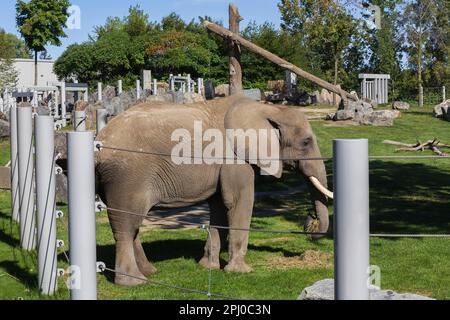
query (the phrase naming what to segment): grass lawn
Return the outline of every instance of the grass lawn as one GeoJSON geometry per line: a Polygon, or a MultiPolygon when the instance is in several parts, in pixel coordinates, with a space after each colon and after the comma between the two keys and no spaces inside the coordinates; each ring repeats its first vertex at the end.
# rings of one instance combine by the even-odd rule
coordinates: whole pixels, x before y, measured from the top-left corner
{"type": "MultiPolygon", "coordinates": [[[[371,161],[371,232],[378,233],[450,233],[450,159],[417,160],[401,160],[371,161]]],[[[296,299],[303,289],[319,280],[333,277],[333,242],[331,238],[312,243],[303,236],[251,233],[248,257],[249,264],[253,266],[255,272],[248,274],[228,274],[222,271],[212,271],[212,292],[243,299],[296,299]]],[[[450,299],[450,239],[371,239],[371,264],[381,267],[383,288],[404,292],[418,293],[438,299],[450,299]]],[[[142,239],[147,253],[160,272],[150,280],[201,290],[208,290],[208,272],[196,264],[202,255],[207,233],[202,230],[186,230],[155,230],[143,232],[142,239]]],[[[333,126],[323,121],[312,121],[324,156],[332,156],[332,138],[369,138],[371,155],[394,155],[394,147],[381,144],[386,139],[408,142],[438,138],[450,144],[450,123],[432,118],[429,107],[421,110],[414,108],[401,116],[392,128],[357,126],[333,126]]],[[[10,224],[10,195],[6,192],[0,192],[0,299],[41,299],[36,288],[36,253],[24,253],[18,247],[17,224],[10,224]]],[[[307,193],[281,198],[277,197],[260,199],[256,204],[257,209],[282,209],[282,213],[260,213],[255,215],[252,227],[259,228],[299,230],[306,215],[312,208],[309,203],[307,193]]],[[[98,275],[99,299],[207,299],[206,296],[150,285],[133,288],[124,288],[113,285],[111,274],[98,275]]],[[[114,242],[105,214],[98,216],[97,232],[98,260],[103,261],[110,267],[114,266],[114,242]]],[[[258,190],[281,190],[301,183],[300,178],[288,173],[282,180],[274,182],[258,181],[258,190]]],[[[9,147],[7,142],[3,140],[0,144],[0,164],[7,164],[9,147]]],[[[58,295],[51,299],[68,299],[69,295],[64,283],[64,279],[60,279],[58,295]]],[[[58,238],[67,241],[67,231],[65,221],[58,221],[58,238]]],[[[67,267],[62,250],[60,250],[59,268],[67,267]]],[[[332,183],[332,163],[328,162],[329,180],[332,183]]],[[[225,252],[222,257],[225,262],[228,258],[225,252]]]]}

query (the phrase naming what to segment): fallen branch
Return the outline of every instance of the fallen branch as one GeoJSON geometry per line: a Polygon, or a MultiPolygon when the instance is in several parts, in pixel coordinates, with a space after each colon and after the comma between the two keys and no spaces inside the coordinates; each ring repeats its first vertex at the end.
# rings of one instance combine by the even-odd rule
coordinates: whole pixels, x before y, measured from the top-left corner
{"type": "Polygon", "coordinates": [[[388,140],[382,142],[385,144],[403,147],[402,148],[396,149],[395,152],[423,152],[426,150],[430,150],[439,156],[446,157],[449,155],[439,149],[444,148],[450,148],[450,145],[440,143],[440,141],[436,138],[428,141],[424,143],[418,140],[416,144],[408,144],[400,142],[388,140]]]}

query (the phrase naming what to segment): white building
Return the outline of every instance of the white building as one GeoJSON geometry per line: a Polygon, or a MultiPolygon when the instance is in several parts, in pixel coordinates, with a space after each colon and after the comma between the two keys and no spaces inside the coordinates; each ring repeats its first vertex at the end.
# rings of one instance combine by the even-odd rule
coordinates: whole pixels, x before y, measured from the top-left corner
{"type": "MultiPolygon", "coordinates": [[[[30,87],[34,86],[35,72],[35,65],[34,59],[14,59],[14,68],[18,71],[19,77],[17,88],[26,87],[30,87]]],[[[38,83],[37,85],[42,87],[47,85],[58,81],[58,77],[56,75],[53,71],[53,68],[55,61],[51,60],[38,60],[38,83]]]]}

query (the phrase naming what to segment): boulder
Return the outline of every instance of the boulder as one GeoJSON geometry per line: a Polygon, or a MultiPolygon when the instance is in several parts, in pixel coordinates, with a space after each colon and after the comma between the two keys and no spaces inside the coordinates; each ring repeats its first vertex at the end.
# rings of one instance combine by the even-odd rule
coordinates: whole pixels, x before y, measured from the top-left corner
{"type": "Polygon", "coordinates": [[[55,132],[55,153],[58,154],[60,159],[67,159],[67,140],[66,133],[62,132],[55,132]]]}
{"type": "Polygon", "coordinates": [[[364,98],[363,101],[370,104],[374,110],[375,109],[378,108],[378,102],[375,100],[370,99],[368,98],[364,98]]]}
{"type": "Polygon", "coordinates": [[[9,121],[9,113],[4,113],[0,112],[0,120],[9,121]]]}
{"type": "Polygon", "coordinates": [[[260,89],[248,89],[243,91],[243,95],[252,100],[257,101],[261,101],[262,99],[262,94],[260,89]]]}
{"type": "MultiPolygon", "coordinates": [[[[334,279],[326,279],[316,283],[312,286],[305,289],[304,290],[299,297],[298,300],[309,301],[331,301],[335,299],[334,290],[334,279]]],[[[419,295],[406,293],[407,294],[400,294],[390,290],[382,290],[374,286],[369,287],[370,300],[374,301],[387,300],[404,300],[408,301],[413,300],[433,300],[431,298],[419,295]]]]}
{"type": "Polygon", "coordinates": [[[9,122],[4,120],[0,120],[0,138],[6,138],[10,136],[10,127],[9,122]]]}
{"type": "Polygon", "coordinates": [[[383,110],[379,111],[375,111],[370,113],[365,114],[359,119],[358,120],[359,123],[364,125],[381,126],[393,126],[394,124],[394,120],[398,118],[401,114],[400,111],[396,110],[383,110]]]}
{"type": "Polygon", "coordinates": [[[111,99],[115,97],[116,97],[117,93],[116,92],[116,88],[112,86],[107,86],[102,90],[103,99],[111,99]]]}
{"type": "Polygon", "coordinates": [[[221,84],[215,88],[215,95],[219,97],[225,97],[229,96],[229,92],[230,88],[229,84],[221,84]]]}
{"type": "Polygon", "coordinates": [[[444,118],[444,115],[447,114],[450,107],[450,99],[440,104],[435,106],[434,109],[433,113],[434,117],[439,118],[444,118]]]}
{"type": "Polygon", "coordinates": [[[353,120],[355,117],[355,111],[349,110],[340,110],[334,115],[333,119],[334,121],[338,121],[353,120]]]}
{"type": "Polygon", "coordinates": [[[405,102],[397,101],[393,103],[393,110],[402,110],[400,111],[409,110],[410,108],[410,104],[409,104],[405,102]]]}
{"type": "MultiPolygon", "coordinates": [[[[56,187],[56,202],[59,203],[68,203],[68,192],[67,194],[68,186],[68,180],[66,175],[62,173],[56,175],[55,183],[56,187]]],[[[58,167],[57,168],[57,169],[62,171],[62,168],[58,167]]]]}

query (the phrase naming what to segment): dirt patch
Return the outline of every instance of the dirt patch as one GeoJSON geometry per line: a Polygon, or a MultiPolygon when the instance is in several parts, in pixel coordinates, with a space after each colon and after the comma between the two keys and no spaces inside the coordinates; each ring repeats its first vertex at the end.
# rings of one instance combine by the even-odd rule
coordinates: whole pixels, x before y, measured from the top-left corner
{"type": "Polygon", "coordinates": [[[272,268],[285,270],[286,269],[329,269],[333,267],[332,259],[333,255],[330,253],[309,250],[300,256],[296,257],[280,257],[270,258],[268,262],[269,267],[272,268]]]}
{"type": "Polygon", "coordinates": [[[324,127],[341,127],[352,126],[356,126],[360,125],[358,123],[351,120],[346,120],[342,121],[327,121],[324,125],[324,127]]]}

